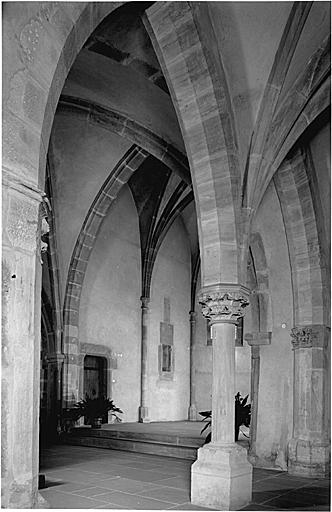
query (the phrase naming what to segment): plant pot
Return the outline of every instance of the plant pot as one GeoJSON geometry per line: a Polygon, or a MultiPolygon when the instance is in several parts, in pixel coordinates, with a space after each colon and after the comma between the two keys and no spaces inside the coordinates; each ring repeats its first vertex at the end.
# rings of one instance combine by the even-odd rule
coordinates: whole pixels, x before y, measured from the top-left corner
{"type": "Polygon", "coordinates": [[[94,418],[91,423],[91,428],[100,429],[102,425],[102,418],[100,417],[96,418],[94,418]]]}

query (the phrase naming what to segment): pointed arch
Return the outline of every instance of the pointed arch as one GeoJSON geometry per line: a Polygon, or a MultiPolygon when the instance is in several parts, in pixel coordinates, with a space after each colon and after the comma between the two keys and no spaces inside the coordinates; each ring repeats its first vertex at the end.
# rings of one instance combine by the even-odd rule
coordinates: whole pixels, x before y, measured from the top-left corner
{"type": "Polygon", "coordinates": [[[196,203],[202,267],[202,286],[223,282],[238,283],[241,272],[238,245],[241,235],[240,229],[241,223],[237,223],[239,215],[239,199],[240,177],[237,146],[225,74],[218,74],[214,63],[209,55],[207,46],[203,44],[195,22],[193,11],[188,2],[156,2],[146,11],[145,24],[162,67],[178,116],[189,160],[196,203]]]}
{"type": "Polygon", "coordinates": [[[260,174],[255,188],[252,192],[252,202],[250,206],[256,210],[274,174],[298,139],[308,127],[330,104],[330,71],[331,67],[330,36],[328,36],[317,50],[310,58],[307,65],[290,90],[274,115],[268,135],[260,174]]]}
{"type": "Polygon", "coordinates": [[[308,160],[304,149],[298,147],[287,158],[274,176],[274,181],[278,195],[284,220],[289,250],[293,287],[294,325],[309,325],[326,324],[327,320],[328,296],[328,284],[326,276],[327,271],[322,252],[314,204],[307,171],[308,160]]]}
{"type": "Polygon", "coordinates": [[[77,388],[79,343],[78,334],[80,301],[86,270],[95,241],[104,219],[122,187],[149,155],[137,146],[133,146],[125,155],[110,174],[99,191],[86,216],[76,242],[72,255],[67,278],[63,312],[64,338],[64,352],[66,356],[64,378],[64,399],[69,403],[76,399],[77,388]]]}

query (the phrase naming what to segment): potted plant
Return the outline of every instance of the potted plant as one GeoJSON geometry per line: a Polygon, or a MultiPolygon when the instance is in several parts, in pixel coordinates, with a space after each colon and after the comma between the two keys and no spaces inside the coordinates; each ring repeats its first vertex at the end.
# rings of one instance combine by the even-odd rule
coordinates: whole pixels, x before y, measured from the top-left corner
{"type": "MultiPolygon", "coordinates": [[[[238,441],[240,426],[244,425],[248,428],[250,424],[251,412],[251,404],[247,404],[248,396],[242,398],[239,392],[235,396],[235,442],[238,441]]],[[[202,434],[206,429],[211,428],[212,416],[212,411],[203,411],[199,413],[203,418],[202,422],[207,420],[207,424],[205,426],[201,431],[202,434]]],[[[211,432],[209,432],[205,440],[205,444],[211,442],[211,432]]]]}
{"type": "Polygon", "coordinates": [[[120,417],[115,413],[123,413],[123,411],[114,405],[113,400],[103,396],[92,398],[86,393],[85,399],[80,400],[79,402],[74,405],[75,410],[77,410],[79,414],[79,417],[84,416],[92,428],[101,428],[103,417],[110,411],[112,412],[112,416],[116,417],[117,421],[122,421],[120,417]]]}
{"type": "Polygon", "coordinates": [[[247,400],[249,395],[246,395],[246,397],[242,398],[239,392],[235,396],[235,441],[238,441],[239,431],[241,425],[244,425],[249,428],[251,416],[251,404],[247,404],[247,400]]]}
{"type": "Polygon", "coordinates": [[[58,425],[58,434],[60,435],[63,433],[70,433],[75,424],[75,423],[81,416],[81,415],[78,409],[71,408],[67,408],[63,410],[62,415],[62,424],[58,425]]]}

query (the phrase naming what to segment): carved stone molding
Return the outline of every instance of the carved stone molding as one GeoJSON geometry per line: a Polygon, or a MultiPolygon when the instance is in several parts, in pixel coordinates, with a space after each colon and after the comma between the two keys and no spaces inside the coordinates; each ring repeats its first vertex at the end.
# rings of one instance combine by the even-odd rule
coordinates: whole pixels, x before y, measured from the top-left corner
{"type": "Polygon", "coordinates": [[[190,323],[196,324],[194,323],[196,323],[197,315],[195,311],[190,311],[189,314],[189,319],[190,323]]]}
{"type": "Polygon", "coordinates": [[[209,319],[211,324],[218,323],[237,323],[238,319],[244,316],[244,308],[249,305],[248,297],[250,292],[245,286],[229,284],[224,285],[220,284],[202,288],[199,298],[199,302],[202,307],[202,314],[209,319]]]}
{"type": "Polygon", "coordinates": [[[308,348],[312,347],[312,339],[313,337],[312,330],[310,327],[306,327],[298,328],[300,327],[295,327],[291,329],[291,336],[292,340],[291,340],[293,348],[293,349],[302,348],[308,348]]]}
{"type": "Polygon", "coordinates": [[[44,201],[43,201],[40,206],[41,224],[41,235],[40,233],[41,239],[41,248],[40,246],[41,253],[46,253],[48,248],[48,244],[45,240],[50,230],[50,227],[48,221],[49,212],[48,209],[48,200],[47,203],[44,197],[44,201]]]}
{"type": "Polygon", "coordinates": [[[141,309],[144,310],[148,310],[149,305],[150,301],[150,298],[148,297],[143,297],[143,296],[140,298],[141,302],[141,309]]]}
{"type": "Polygon", "coordinates": [[[11,194],[9,200],[9,207],[7,212],[6,225],[6,234],[11,246],[31,252],[31,253],[35,251],[38,231],[38,204],[29,198],[21,196],[15,194],[11,194]]]}
{"type": "Polygon", "coordinates": [[[37,187],[35,183],[25,178],[24,177],[24,181],[21,176],[17,174],[3,165],[2,168],[2,172],[3,186],[16,191],[25,196],[32,199],[36,200],[37,202],[41,202],[45,196],[45,194],[42,190],[37,187]]]}
{"type": "Polygon", "coordinates": [[[328,343],[329,335],[329,328],[323,325],[316,324],[314,325],[300,326],[296,326],[291,329],[291,342],[294,350],[301,348],[321,347],[325,347],[328,343]]]}

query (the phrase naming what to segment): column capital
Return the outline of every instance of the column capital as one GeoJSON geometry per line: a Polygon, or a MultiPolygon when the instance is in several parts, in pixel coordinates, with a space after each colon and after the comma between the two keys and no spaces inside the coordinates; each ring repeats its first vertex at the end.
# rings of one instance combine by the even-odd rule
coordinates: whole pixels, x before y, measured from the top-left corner
{"type": "Polygon", "coordinates": [[[191,310],[190,312],[189,310],[190,322],[196,322],[197,317],[197,313],[196,312],[191,310]]]}
{"type": "Polygon", "coordinates": [[[141,298],[140,296],[141,304],[141,308],[143,309],[147,309],[149,305],[150,299],[149,297],[142,296],[141,298]]]}
{"type": "Polygon", "coordinates": [[[316,325],[297,326],[293,327],[290,334],[291,338],[291,342],[294,350],[301,348],[322,347],[326,344],[326,333],[327,329],[325,325],[314,324],[316,325]]]}
{"type": "Polygon", "coordinates": [[[250,293],[249,289],[241,285],[233,284],[217,284],[201,288],[202,289],[199,296],[199,302],[202,307],[202,312],[204,316],[210,319],[211,324],[218,323],[231,323],[236,324],[240,317],[244,316],[244,309],[249,303],[248,298],[250,293]]]}

